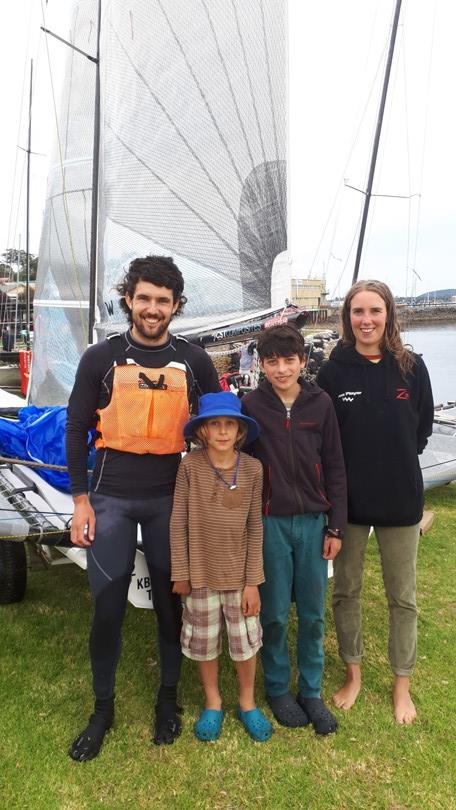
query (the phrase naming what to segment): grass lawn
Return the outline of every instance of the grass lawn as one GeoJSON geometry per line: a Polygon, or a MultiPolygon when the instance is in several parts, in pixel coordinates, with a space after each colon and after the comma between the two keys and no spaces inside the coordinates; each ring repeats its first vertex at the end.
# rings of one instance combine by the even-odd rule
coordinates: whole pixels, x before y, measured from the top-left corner
{"type": "MultiPolygon", "coordinates": [[[[183,734],[173,746],[156,747],[150,744],[150,723],[158,670],[153,613],[129,607],[124,628],[124,647],[117,680],[116,723],[96,761],[74,764],[66,754],[70,741],[83,727],[92,707],[91,684],[87,647],[91,602],[84,572],[72,565],[31,573],[24,603],[0,608],[0,810],[88,810],[94,808],[254,808],[324,810],[372,809],[399,810],[449,810],[456,807],[456,746],[453,720],[456,716],[456,484],[428,493],[426,507],[436,512],[433,528],[421,540],[418,573],[419,612],[419,653],[412,689],[420,719],[411,727],[396,726],[392,717],[390,694],[391,679],[387,659],[387,615],[377,552],[373,542],[369,546],[365,584],[365,641],[364,690],[351,713],[338,712],[339,733],[318,739],[310,728],[288,730],[275,725],[275,734],[267,744],[252,743],[235,718],[236,690],[234,670],[224,654],[221,679],[227,714],[221,739],[212,745],[197,742],[191,729],[202,705],[195,665],[185,660],[180,694],[185,709],[183,734]]],[[[331,612],[328,608],[324,695],[329,698],[342,679],[343,669],[338,657],[331,612]]],[[[260,706],[265,703],[259,671],[258,696],[260,706]]],[[[295,620],[291,621],[291,642],[294,646],[295,620]]]]}

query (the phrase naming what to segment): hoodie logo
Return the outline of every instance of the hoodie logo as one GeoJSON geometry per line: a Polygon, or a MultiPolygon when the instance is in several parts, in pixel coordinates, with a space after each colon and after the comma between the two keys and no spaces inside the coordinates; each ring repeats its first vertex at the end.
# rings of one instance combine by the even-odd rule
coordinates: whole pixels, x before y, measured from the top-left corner
{"type": "Polygon", "coordinates": [[[399,400],[409,400],[410,398],[409,390],[405,388],[398,388],[396,394],[396,399],[399,400]]]}
{"type": "Polygon", "coordinates": [[[355,398],[356,397],[361,395],[363,391],[348,391],[342,393],[338,395],[338,399],[340,399],[345,402],[352,402],[355,398]]]}

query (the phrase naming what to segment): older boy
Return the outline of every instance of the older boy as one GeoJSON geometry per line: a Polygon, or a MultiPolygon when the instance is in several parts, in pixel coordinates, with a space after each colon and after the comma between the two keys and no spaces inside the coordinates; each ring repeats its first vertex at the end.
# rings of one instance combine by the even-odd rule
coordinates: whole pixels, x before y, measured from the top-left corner
{"type": "Polygon", "coordinates": [[[267,700],[277,721],[287,727],[303,726],[311,722],[317,734],[327,734],[336,731],[337,721],[325,705],[320,694],[324,660],[324,611],[328,560],[334,559],[340,549],[346,523],[346,488],[345,471],[337,420],[330,397],[315,385],[300,379],[305,365],[303,337],[294,327],[281,325],[261,332],[257,346],[261,366],[266,378],[256,390],[243,397],[243,411],[257,421],[261,428],[259,438],[251,445],[251,452],[263,463],[264,479],[263,491],[264,555],[265,583],[260,587],[263,636],[262,659],[267,700]],[[288,616],[293,595],[296,602],[298,625],[297,641],[298,693],[296,701],[289,691],[290,669],[287,640],[288,616]]]}

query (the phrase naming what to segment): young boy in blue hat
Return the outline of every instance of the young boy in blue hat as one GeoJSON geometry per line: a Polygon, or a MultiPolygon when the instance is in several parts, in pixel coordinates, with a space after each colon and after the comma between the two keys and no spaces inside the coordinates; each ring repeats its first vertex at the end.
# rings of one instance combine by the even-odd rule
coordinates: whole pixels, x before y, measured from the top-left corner
{"type": "Polygon", "coordinates": [[[218,683],[218,658],[221,653],[223,624],[227,628],[230,656],[235,663],[239,684],[239,703],[237,714],[245,729],[256,742],[266,741],[272,734],[271,724],[255,704],[254,691],[256,655],[261,646],[260,603],[258,587],[264,580],[262,554],[263,533],[261,511],[262,469],[259,461],[239,451],[244,441],[252,442],[258,435],[258,426],[254,420],[242,414],[240,401],[231,391],[203,395],[200,399],[198,416],[192,418],[184,428],[185,437],[199,445],[183,458],[177,476],[170,530],[173,592],[182,595],[184,603],[181,643],[184,655],[198,662],[199,672],[205,695],[205,707],[194,727],[195,736],[202,741],[215,741],[220,735],[224,715],[218,683]]]}
{"type": "Polygon", "coordinates": [[[287,727],[303,726],[311,722],[317,734],[327,734],[336,731],[337,722],[320,697],[324,660],[324,615],[328,560],[333,560],[341,548],[346,522],[346,490],[345,469],[337,420],[331,398],[316,385],[303,380],[300,374],[305,366],[304,340],[300,332],[288,324],[267,329],[259,335],[257,350],[265,378],[256,390],[245,395],[242,400],[243,411],[258,422],[262,432],[249,450],[262,462],[264,472],[263,503],[265,583],[260,587],[263,636],[262,659],[267,701],[277,721],[287,727]],[[296,699],[290,692],[290,667],[287,639],[289,609],[294,596],[298,621],[297,634],[298,693],[296,699]]]}

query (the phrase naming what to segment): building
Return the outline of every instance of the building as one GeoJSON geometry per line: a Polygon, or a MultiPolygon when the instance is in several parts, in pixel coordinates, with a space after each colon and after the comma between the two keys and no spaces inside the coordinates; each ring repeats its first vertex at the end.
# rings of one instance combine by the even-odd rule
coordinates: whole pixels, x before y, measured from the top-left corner
{"type": "Polygon", "coordinates": [[[324,279],[311,278],[301,279],[291,279],[291,303],[307,309],[327,308],[327,298],[326,284],[324,279]]]}
{"type": "MultiPolygon", "coordinates": [[[[16,338],[20,330],[22,325],[26,320],[26,284],[22,282],[0,281],[0,321],[1,325],[8,324],[12,327],[16,338]]],[[[33,301],[35,284],[31,282],[29,286],[30,293],[31,319],[32,320],[33,311],[32,307],[33,301]]]]}

